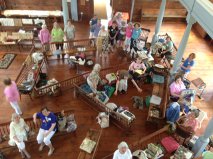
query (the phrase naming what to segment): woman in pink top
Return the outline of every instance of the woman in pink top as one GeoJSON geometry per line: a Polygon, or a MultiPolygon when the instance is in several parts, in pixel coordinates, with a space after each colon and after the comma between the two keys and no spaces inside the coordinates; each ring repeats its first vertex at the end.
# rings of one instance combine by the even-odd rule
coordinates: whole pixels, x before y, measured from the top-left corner
{"type": "Polygon", "coordinates": [[[13,109],[15,109],[15,112],[20,115],[22,114],[21,110],[18,104],[19,94],[16,84],[13,80],[12,82],[10,78],[6,79],[4,81],[5,86],[6,86],[4,90],[4,93],[8,102],[10,103],[13,109]]]}
{"type": "Polygon", "coordinates": [[[133,27],[131,22],[129,22],[127,27],[126,28],[126,33],[125,46],[125,50],[128,50],[130,46],[131,39],[133,30],[133,27]]]}
{"type": "Polygon", "coordinates": [[[182,81],[182,77],[178,75],[178,76],[175,77],[175,81],[170,85],[170,93],[172,97],[172,99],[173,97],[175,101],[178,101],[181,96],[181,92],[185,89],[186,89],[186,88],[183,82],[182,81]]]}
{"type": "Polygon", "coordinates": [[[44,25],[46,24],[42,25],[42,28],[39,33],[39,38],[40,40],[44,51],[49,51],[49,45],[51,38],[51,36],[49,30],[48,30],[46,25],[44,25]]]}
{"type": "Polygon", "coordinates": [[[134,61],[130,64],[129,69],[129,74],[132,75],[132,76],[134,80],[138,80],[140,79],[142,74],[146,71],[146,67],[144,63],[143,64],[143,59],[140,57],[139,57],[135,60],[137,61],[134,61]]]}

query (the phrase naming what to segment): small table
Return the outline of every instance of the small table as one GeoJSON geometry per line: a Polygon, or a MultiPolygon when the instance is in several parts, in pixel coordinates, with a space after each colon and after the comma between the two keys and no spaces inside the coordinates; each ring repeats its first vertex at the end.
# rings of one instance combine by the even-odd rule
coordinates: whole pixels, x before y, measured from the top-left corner
{"type": "Polygon", "coordinates": [[[206,87],[206,83],[204,83],[204,82],[201,78],[197,78],[191,81],[197,89],[198,90],[200,91],[200,95],[199,93],[198,96],[201,100],[202,96],[202,95],[206,87]]]}

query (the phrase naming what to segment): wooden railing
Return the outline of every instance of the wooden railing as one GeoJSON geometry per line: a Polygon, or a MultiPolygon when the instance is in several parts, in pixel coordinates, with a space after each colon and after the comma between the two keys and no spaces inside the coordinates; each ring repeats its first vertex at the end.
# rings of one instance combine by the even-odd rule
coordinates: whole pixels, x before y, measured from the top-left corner
{"type": "Polygon", "coordinates": [[[29,71],[30,70],[32,69],[33,63],[31,56],[35,49],[35,47],[33,46],[30,51],[29,54],[23,63],[18,75],[15,81],[17,84],[21,84],[22,82],[26,77],[26,75],[29,71]]]}
{"type": "MultiPolygon", "coordinates": [[[[36,96],[42,96],[47,94],[52,91],[53,86],[54,87],[57,87],[61,89],[63,91],[74,88],[74,84],[77,85],[81,84],[86,82],[86,78],[89,74],[91,72],[85,72],[84,74],[78,75],[74,77],[61,81],[60,81],[57,83],[50,85],[39,88],[35,88],[35,92],[34,92],[36,96]]],[[[111,67],[104,69],[101,70],[100,75],[101,78],[105,78],[105,76],[106,74],[114,72],[115,73],[120,69],[127,69],[129,64],[130,63],[126,63],[113,67],[111,67]]]]}
{"type": "Polygon", "coordinates": [[[118,127],[122,129],[128,130],[128,128],[130,128],[133,121],[131,121],[121,115],[121,114],[114,111],[113,111],[107,107],[101,102],[88,94],[84,91],[77,85],[75,85],[75,95],[77,98],[79,94],[83,99],[89,103],[89,106],[91,106],[91,108],[98,112],[109,112],[110,117],[111,117],[110,119],[114,125],[115,124],[118,127]]]}
{"type": "Polygon", "coordinates": [[[154,83],[154,85],[152,95],[155,95],[160,97],[161,98],[161,102],[159,106],[153,105],[155,104],[150,104],[150,106],[148,112],[147,121],[161,122],[159,121],[165,118],[166,109],[168,104],[169,98],[169,90],[168,92],[169,86],[169,80],[170,82],[169,74],[165,74],[164,77],[164,83],[162,84],[154,83]],[[159,117],[154,116],[150,113],[155,109],[159,110],[159,117]]]}
{"type": "MultiPolygon", "coordinates": [[[[167,132],[169,127],[168,125],[164,127],[155,132],[148,135],[144,137],[143,137],[139,140],[129,145],[129,147],[132,153],[133,152],[137,150],[142,150],[146,149],[148,144],[151,143],[158,143],[165,137],[169,135],[167,132]]],[[[113,153],[110,154],[102,158],[103,159],[112,159],[113,155],[113,153]]]]}
{"type": "Polygon", "coordinates": [[[67,54],[72,55],[79,52],[94,52],[95,54],[96,50],[95,39],[78,39],[80,40],[75,40],[59,42],[54,42],[50,43],[50,51],[46,53],[47,56],[54,55],[54,53],[56,50],[56,45],[60,45],[64,47],[63,48],[62,54],[67,54]]]}

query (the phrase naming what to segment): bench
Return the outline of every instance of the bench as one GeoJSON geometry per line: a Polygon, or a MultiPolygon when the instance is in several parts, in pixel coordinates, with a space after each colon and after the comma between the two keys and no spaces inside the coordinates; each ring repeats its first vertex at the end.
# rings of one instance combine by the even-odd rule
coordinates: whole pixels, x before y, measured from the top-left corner
{"type": "MultiPolygon", "coordinates": [[[[6,137],[6,141],[4,141],[1,143],[0,144],[0,149],[8,148],[12,148],[12,147],[8,145],[9,136],[10,132],[9,128],[10,124],[10,122],[8,122],[0,124],[0,137],[6,137]]],[[[40,128],[41,122],[39,119],[36,124],[33,122],[33,118],[31,117],[24,119],[26,123],[29,127],[31,131],[35,132],[35,134],[29,137],[27,142],[32,142],[36,141],[36,137],[38,132],[40,128]]],[[[64,111],[65,115],[65,116],[69,116],[69,115],[74,113],[74,111],[72,110],[66,110],[68,111],[64,111]]],[[[65,131],[61,131],[63,132],[58,132],[53,136],[57,136],[67,134],[67,132],[65,131]]],[[[62,112],[56,112],[54,113],[56,116],[60,114],[62,112]]]]}
{"type": "MultiPolygon", "coordinates": [[[[87,93],[81,89],[80,85],[86,83],[86,78],[83,78],[78,84],[74,84],[74,97],[82,97],[84,101],[86,101],[91,108],[98,112],[111,112],[109,113],[110,119],[110,121],[119,128],[127,132],[131,127],[134,121],[135,120],[129,120],[120,114],[120,113],[113,111],[107,107],[101,102],[95,98],[91,96],[87,93]]],[[[109,68],[108,68],[101,70],[100,75],[101,79],[104,79],[106,74],[113,73],[117,72],[119,70],[128,68],[126,64],[118,66],[109,68]]],[[[89,71],[86,75],[85,73],[84,76],[88,76],[89,75],[89,71]]]]}
{"type": "Polygon", "coordinates": [[[90,154],[82,150],[81,149],[77,159],[94,159],[96,151],[97,151],[98,146],[102,133],[102,129],[100,130],[91,129],[87,132],[86,137],[86,138],[91,140],[95,142],[96,142],[96,144],[92,152],[91,154],[90,152],[90,154]]]}
{"type": "MultiPolygon", "coordinates": [[[[151,103],[150,104],[148,112],[147,121],[153,122],[157,122],[158,123],[164,119],[165,117],[166,110],[169,98],[169,73],[167,69],[165,67],[164,71],[159,73],[159,71],[157,74],[164,76],[164,84],[154,83],[153,88],[152,95],[155,95],[161,98],[161,102],[159,106],[155,105],[151,103]]],[[[154,71],[156,71],[155,69],[154,71]]]]}
{"type": "Polygon", "coordinates": [[[56,50],[56,44],[63,45],[62,55],[64,54],[75,55],[76,53],[87,52],[91,52],[95,53],[97,49],[95,44],[94,39],[78,39],[80,40],[75,40],[60,42],[54,42],[50,43],[50,49],[47,53],[46,51],[46,56],[50,56],[54,55],[54,53],[56,50]]]}
{"type": "MultiPolygon", "coordinates": [[[[165,9],[164,18],[174,18],[185,19],[187,14],[187,10],[185,9],[165,9]]],[[[160,10],[160,9],[143,8],[141,11],[141,21],[142,21],[146,18],[157,18],[159,14],[160,10]]]]}

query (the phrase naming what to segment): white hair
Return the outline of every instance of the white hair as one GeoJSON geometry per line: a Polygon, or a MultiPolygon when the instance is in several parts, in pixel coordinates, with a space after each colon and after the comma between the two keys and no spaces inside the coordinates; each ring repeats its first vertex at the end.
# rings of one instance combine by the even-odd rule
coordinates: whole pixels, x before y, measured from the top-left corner
{"type": "Polygon", "coordinates": [[[122,147],[128,148],[128,146],[126,142],[124,141],[123,141],[118,145],[118,149],[124,148],[122,147]]]}
{"type": "Polygon", "coordinates": [[[47,28],[46,24],[43,24],[42,27],[42,29],[47,28]]]}
{"type": "Polygon", "coordinates": [[[93,68],[93,71],[99,72],[101,68],[101,65],[99,64],[95,64],[93,68]]]}
{"type": "Polygon", "coordinates": [[[16,117],[20,117],[21,116],[15,113],[13,113],[11,117],[11,121],[14,121],[16,117]]]}

